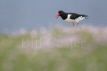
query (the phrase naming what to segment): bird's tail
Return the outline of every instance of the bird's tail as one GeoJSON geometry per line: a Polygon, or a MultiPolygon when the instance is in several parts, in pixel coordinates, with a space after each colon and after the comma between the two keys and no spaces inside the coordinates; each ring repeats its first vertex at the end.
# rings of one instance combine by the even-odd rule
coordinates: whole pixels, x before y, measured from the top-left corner
{"type": "Polygon", "coordinates": [[[81,15],[84,17],[90,17],[87,15],[81,15]]]}
{"type": "Polygon", "coordinates": [[[90,17],[87,15],[83,15],[82,16],[86,18],[84,19],[90,19],[86,17],[90,17]]]}

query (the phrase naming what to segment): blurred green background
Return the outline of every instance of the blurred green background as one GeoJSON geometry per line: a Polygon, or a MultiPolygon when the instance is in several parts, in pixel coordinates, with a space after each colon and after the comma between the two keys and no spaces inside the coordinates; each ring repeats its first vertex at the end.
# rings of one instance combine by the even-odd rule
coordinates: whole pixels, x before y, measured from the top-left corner
{"type": "Polygon", "coordinates": [[[0,71],[107,71],[107,37],[106,39],[107,33],[107,28],[103,28],[87,27],[84,28],[84,27],[76,29],[67,28],[61,27],[57,27],[55,28],[50,30],[44,31],[45,30],[34,31],[26,32],[28,33],[14,35],[0,34],[0,71]],[[75,38],[77,39],[74,39],[75,38]]]}

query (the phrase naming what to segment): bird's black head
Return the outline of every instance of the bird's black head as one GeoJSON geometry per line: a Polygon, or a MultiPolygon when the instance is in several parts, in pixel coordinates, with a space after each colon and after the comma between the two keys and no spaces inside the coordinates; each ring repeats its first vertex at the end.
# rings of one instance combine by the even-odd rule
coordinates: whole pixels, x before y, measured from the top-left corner
{"type": "Polygon", "coordinates": [[[65,13],[61,10],[59,12],[58,10],[58,14],[55,16],[56,20],[59,16],[61,16],[62,13],[65,13]]]}
{"type": "Polygon", "coordinates": [[[64,12],[61,10],[57,12],[60,14],[64,12]]]}

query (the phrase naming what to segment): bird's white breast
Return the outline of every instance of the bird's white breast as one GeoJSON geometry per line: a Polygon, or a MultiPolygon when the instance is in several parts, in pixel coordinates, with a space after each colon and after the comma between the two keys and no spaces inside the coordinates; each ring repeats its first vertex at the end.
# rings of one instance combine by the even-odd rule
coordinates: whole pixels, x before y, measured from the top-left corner
{"type": "Polygon", "coordinates": [[[76,22],[77,23],[82,20],[86,18],[81,16],[75,19],[70,19],[70,16],[72,16],[72,14],[68,14],[68,15],[67,19],[63,20],[69,23],[75,23],[76,22]]]}

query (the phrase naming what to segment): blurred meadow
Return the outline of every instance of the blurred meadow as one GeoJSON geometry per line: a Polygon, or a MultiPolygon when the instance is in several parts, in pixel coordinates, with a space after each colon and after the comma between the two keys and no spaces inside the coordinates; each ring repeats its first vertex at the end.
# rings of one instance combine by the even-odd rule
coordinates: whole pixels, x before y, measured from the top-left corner
{"type": "Polygon", "coordinates": [[[70,28],[62,26],[58,26],[54,28],[49,30],[48,30],[44,28],[38,30],[34,30],[28,31],[24,30],[17,34],[5,34],[1,33],[0,36],[0,71],[107,71],[107,27],[102,27],[84,26],[76,28],[70,28]]]}

